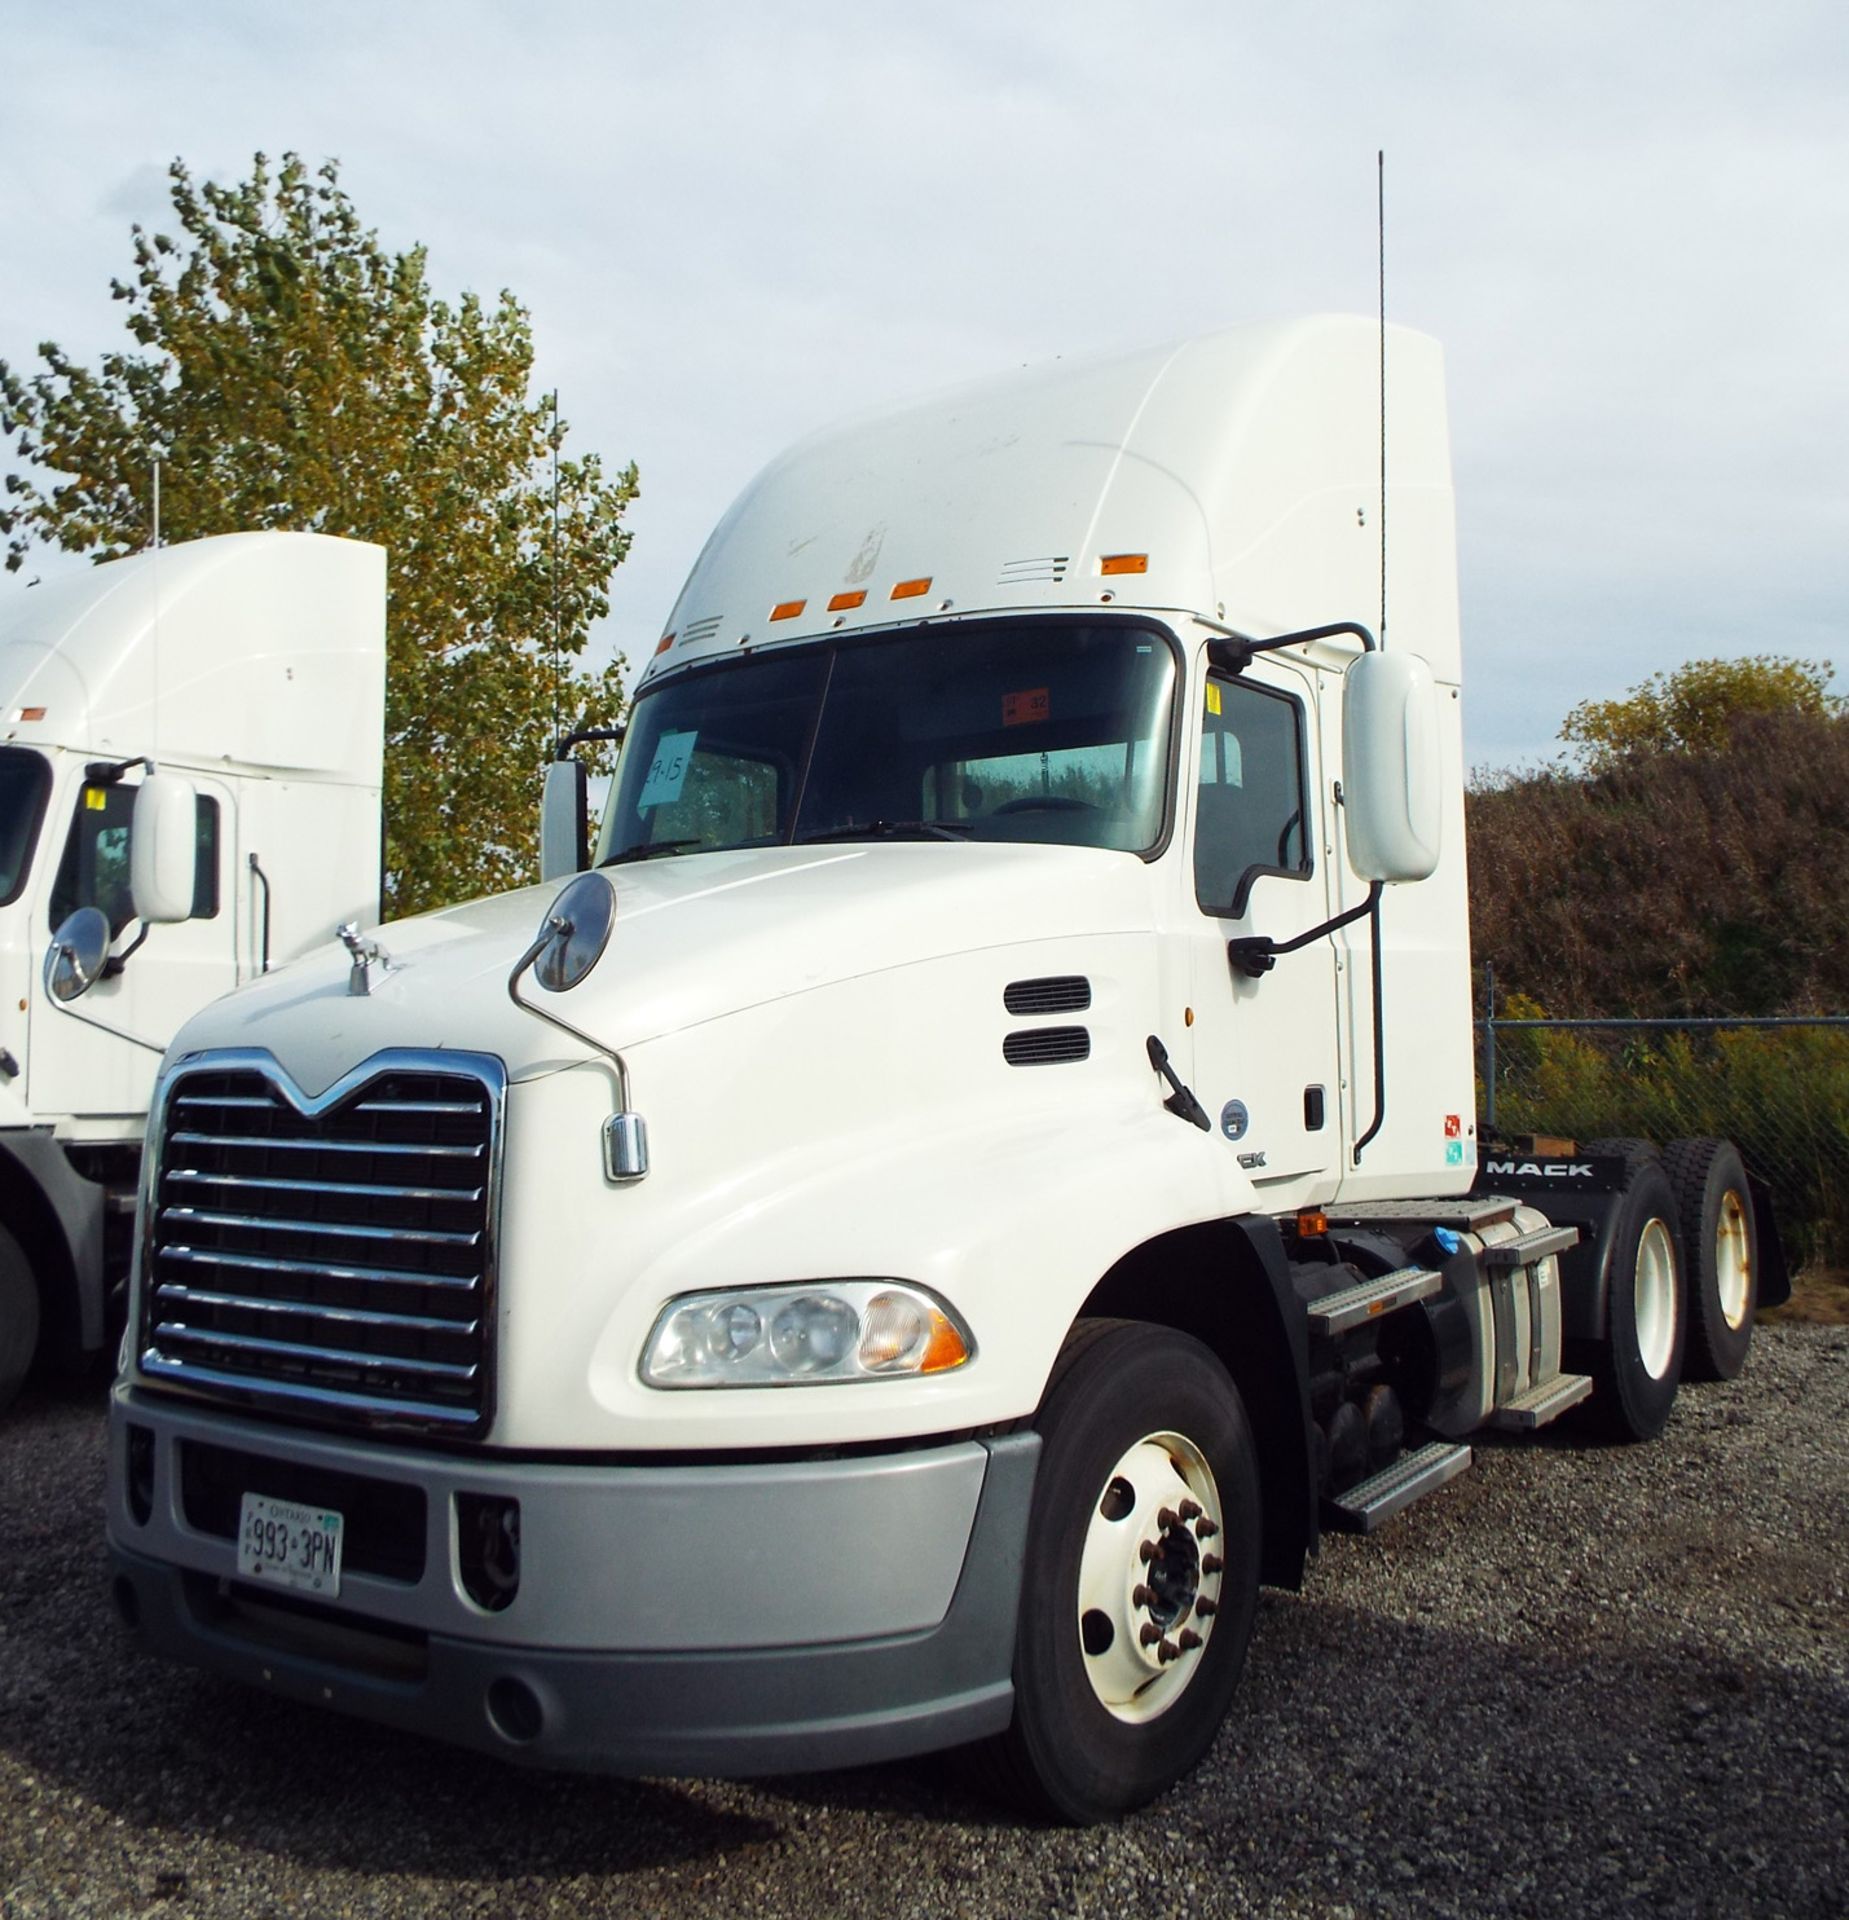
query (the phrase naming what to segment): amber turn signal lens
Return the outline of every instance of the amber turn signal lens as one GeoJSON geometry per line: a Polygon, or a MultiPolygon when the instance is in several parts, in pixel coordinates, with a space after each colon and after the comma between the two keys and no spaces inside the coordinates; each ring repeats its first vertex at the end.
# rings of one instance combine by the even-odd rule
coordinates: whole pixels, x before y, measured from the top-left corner
{"type": "Polygon", "coordinates": [[[1146,574],[1148,569],[1148,554],[1119,554],[1100,557],[1099,572],[1103,576],[1146,574]]]}

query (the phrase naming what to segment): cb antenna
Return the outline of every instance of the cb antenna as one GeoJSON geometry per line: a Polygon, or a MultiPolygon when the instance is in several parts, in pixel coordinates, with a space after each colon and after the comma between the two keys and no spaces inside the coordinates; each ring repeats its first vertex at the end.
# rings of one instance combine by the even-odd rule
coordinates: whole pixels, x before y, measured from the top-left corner
{"type": "Polygon", "coordinates": [[[559,394],[556,386],[552,395],[551,462],[552,507],[550,560],[552,611],[552,734],[555,741],[562,737],[559,712],[562,647],[560,589],[558,569],[560,511],[559,452],[559,394]]]}
{"type": "Polygon", "coordinates": [[[1384,150],[1377,150],[1377,201],[1379,352],[1380,425],[1380,495],[1379,516],[1381,549],[1380,568],[1381,606],[1379,628],[1380,644],[1384,651],[1387,634],[1387,415],[1384,193],[1384,150]]]}

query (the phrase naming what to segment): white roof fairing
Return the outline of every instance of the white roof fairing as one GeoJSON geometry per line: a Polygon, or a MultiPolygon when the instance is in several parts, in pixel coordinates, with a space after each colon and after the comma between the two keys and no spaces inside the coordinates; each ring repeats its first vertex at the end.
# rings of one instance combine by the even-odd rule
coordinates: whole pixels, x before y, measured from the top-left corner
{"type": "Polygon", "coordinates": [[[181,764],[259,768],[377,788],[382,766],[385,551],[376,545],[310,534],[255,532],[211,537],[125,558],[9,596],[0,606],[0,724],[7,738],[103,755],[168,757],[181,764]],[[41,707],[43,719],[14,721],[14,714],[41,707]]]}
{"type": "MultiPolygon", "coordinates": [[[[651,672],[774,642],[928,616],[1097,605],[1202,614],[1259,636],[1346,620],[1376,626],[1380,610],[1380,331],[1371,319],[1325,316],[1245,327],[1094,363],[1057,363],[934,397],[800,441],[753,480],[714,530],[666,623],[676,641],[649,664],[651,672]],[[1148,554],[1147,573],[1103,576],[1100,561],[1119,553],[1148,554]],[[894,601],[894,585],[927,577],[929,592],[894,601]],[[771,623],[772,606],[800,599],[802,614],[771,623]],[[830,611],[832,595],[864,592],[860,606],[830,611]]],[[[1454,522],[1441,350],[1429,337],[1395,326],[1387,332],[1391,637],[1425,655],[1442,681],[1458,679],[1454,522]]]]}

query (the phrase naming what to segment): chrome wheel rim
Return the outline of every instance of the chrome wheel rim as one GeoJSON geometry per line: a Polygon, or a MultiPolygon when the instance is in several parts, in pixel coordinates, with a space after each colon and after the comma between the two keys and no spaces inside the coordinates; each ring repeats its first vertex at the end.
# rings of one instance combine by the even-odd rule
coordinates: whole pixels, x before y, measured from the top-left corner
{"type": "Polygon", "coordinates": [[[1666,1223],[1657,1217],[1649,1220],[1639,1240],[1634,1277],[1634,1318],[1639,1357],[1646,1373],[1654,1380],[1662,1380],[1668,1371],[1676,1337],[1677,1281],[1673,1241],[1666,1223]]]}
{"type": "Polygon", "coordinates": [[[1214,1629],[1226,1546],[1218,1486],[1201,1450],[1179,1433],[1160,1431],[1140,1438],[1118,1458],[1094,1502],[1082,1552],[1077,1595],[1077,1628],[1085,1675],[1098,1701],[1115,1717],[1132,1725],[1150,1721],[1170,1707],[1190,1683],[1214,1629]]]}
{"type": "Polygon", "coordinates": [[[1736,1190],[1729,1188],[1722,1197],[1716,1229],[1714,1260],[1721,1312],[1728,1327],[1736,1332],[1745,1324],[1751,1287],[1751,1248],[1744,1203],[1736,1190]]]}

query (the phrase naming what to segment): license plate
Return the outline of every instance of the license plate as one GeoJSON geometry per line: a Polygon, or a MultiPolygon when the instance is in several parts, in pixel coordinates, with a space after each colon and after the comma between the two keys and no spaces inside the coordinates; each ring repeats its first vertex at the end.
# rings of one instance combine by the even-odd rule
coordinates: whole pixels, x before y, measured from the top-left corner
{"type": "Polygon", "coordinates": [[[245,1493],[242,1498],[238,1539],[238,1574],[272,1586],[336,1598],[340,1589],[343,1517],[339,1512],[245,1493]]]}

